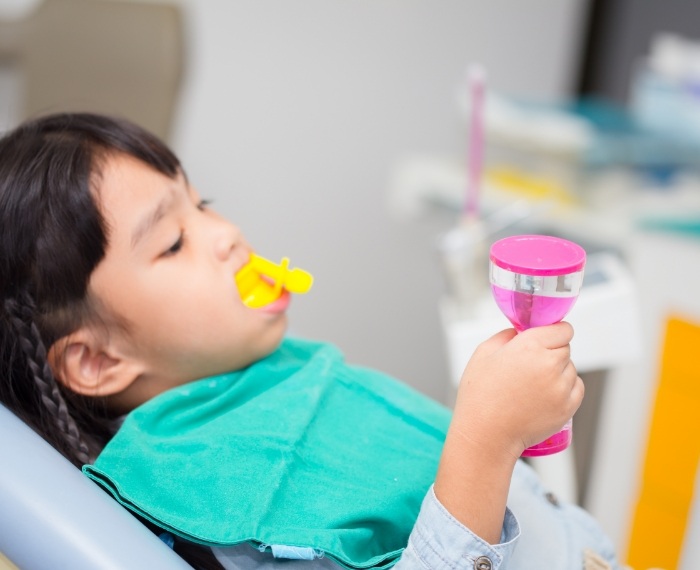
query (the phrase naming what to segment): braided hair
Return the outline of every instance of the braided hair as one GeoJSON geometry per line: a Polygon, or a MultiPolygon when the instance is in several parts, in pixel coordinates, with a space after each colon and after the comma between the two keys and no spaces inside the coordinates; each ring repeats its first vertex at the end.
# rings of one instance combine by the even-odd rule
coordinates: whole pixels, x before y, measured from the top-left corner
{"type": "Polygon", "coordinates": [[[57,380],[46,356],[52,345],[90,320],[100,318],[95,304],[87,294],[89,276],[105,254],[109,229],[96,203],[96,189],[102,165],[111,154],[124,153],[139,159],[166,176],[175,177],[180,167],[178,159],[161,141],[139,127],[123,120],[99,115],[62,113],[40,118],[23,124],[0,139],[0,333],[0,400],[76,466],[92,462],[113,433],[113,422],[102,401],[73,393],[57,380]]]}

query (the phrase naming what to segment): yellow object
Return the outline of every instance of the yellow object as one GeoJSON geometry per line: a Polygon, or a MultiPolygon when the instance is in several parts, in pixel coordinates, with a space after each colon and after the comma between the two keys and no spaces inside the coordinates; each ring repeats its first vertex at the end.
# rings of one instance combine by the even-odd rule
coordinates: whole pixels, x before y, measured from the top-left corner
{"type": "Polygon", "coordinates": [[[532,201],[547,200],[552,200],[566,206],[576,205],[577,201],[573,195],[562,185],[552,178],[535,176],[511,167],[493,167],[486,172],[486,179],[491,185],[504,191],[517,194],[532,201]]]}
{"type": "Polygon", "coordinates": [[[697,436],[697,420],[700,407],[700,360],[696,357],[700,343],[700,327],[677,318],[670,318],[667,324],[659,381],[652,414],[650,431],[644,464],[641,490],[635,510],[627,556],[627,564],[634,568],[678,568],[693,499],[697,468],[700,457],[700,440],[697,436]]]}
{"type": "Polygon", "coordinates": [[[299,294],[306,293],[311,287],[313,283],[313,278],[311,274],[299,268],[289,269],[289,258],[284,258],[277,264],[253,253],[249,262],[237,272],[235,278],[243,303],[250,308],[259,308],[267,305],[279,298],[284,290],[299,294]]]}

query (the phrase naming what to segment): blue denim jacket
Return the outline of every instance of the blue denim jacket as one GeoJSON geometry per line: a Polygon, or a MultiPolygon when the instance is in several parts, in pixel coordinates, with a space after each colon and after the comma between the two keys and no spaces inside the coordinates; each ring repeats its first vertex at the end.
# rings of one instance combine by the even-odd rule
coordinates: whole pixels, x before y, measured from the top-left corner
{"type": "MultiPolygon", "coordinates": [[[[544,487],[533,470],[520,460],[513,474],[500,544],[489,545],[452,517],[435,497],[432,487],[427,494],[403,555],[394,568],[398,570],[466,569],[471,570],[549,570],[620,569],[612,544],[592,517],[578,506],[561,503],[544,487]]],[[[267,552],[259,552],[247,544],[234,547],[214,549],[214,553],[226,569],[255,570],[339,570],[337,565],[317,552],[289,549],[275,550],[277,555],[307,558],[294,560],[278,558],[267,552]]]]}

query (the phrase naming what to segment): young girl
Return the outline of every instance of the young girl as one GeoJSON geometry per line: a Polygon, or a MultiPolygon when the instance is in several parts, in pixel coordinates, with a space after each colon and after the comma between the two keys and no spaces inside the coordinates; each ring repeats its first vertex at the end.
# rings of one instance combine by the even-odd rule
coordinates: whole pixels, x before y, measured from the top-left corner
{"type": "Polygon", "coordinates": [[[346,365],[333,346],[285,338],[288,296],[255,310],[243,305],[233,277],[248,261],[253,250],[236,227],[210,209],[187,178],[175,155],[156,138],[127,121],[89,114],[60,114],[28,122],[0,139],[0,400],[64,455],[109,490],[158,533],[174,539],[174,549],[198,568],[271,568],[299,558],[294,564],[310,568],[360,567],[514,569],[618,568],[613,549],[594,521],[576,506],[559,504],[518,458],[523,450],[557,431],[578,409],[584,388],[569,357],[572,328],[565,322],[520,333],[507,329],[482,343],[465,369],[453,413],[379,373],[346,365]]]}

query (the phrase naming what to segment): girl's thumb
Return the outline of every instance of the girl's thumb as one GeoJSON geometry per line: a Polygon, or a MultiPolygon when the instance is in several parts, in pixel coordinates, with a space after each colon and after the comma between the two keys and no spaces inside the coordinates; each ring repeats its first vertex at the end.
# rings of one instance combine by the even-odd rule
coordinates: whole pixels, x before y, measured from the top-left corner
{"type": "Polygon", "coordinates": [[[513,328],[508,328],[497,333],[482,343],[482,348],[489,352],[494,352],[510,341],[517,335],[517,331],[513,328]]]}

